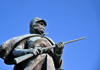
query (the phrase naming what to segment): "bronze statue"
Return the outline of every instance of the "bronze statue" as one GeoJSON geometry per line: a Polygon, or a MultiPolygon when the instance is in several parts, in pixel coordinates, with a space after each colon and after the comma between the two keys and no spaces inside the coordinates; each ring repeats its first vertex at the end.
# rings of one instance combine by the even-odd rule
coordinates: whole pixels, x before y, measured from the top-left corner
{"type": "Polygon", "coordinates": [[[57,70],[61,69],[62,63],[62,51],[64,47],[64,44],[62,42],[57,44],[56,43],[56,47],[55,49],[51,49],[45,50],[43,52],[41,51],[41,47],[46,47],[51,46],[55,44],[50,38],[44,36],[45,26],[47,25],[45,21],[38,17],[37,17],[33,19],[32,20],[30,23],[30,33],[32,34],[28,34],[13,38],[5,42],[1,45],[0,52],[1,53],[3,54],[0,54],[0,57],[3,58],[6,64],[14,64],[13,58],[15,58],[23,55],[30,54],[34,54],[34,56],[24,61],[19,63],[20,64],[15,64],[14,70],[55,70],[59,69],[57,70]]]}
{"type": "Polygon", "coordinates": [[[81,39],[73,40],[68,42],[62,43],[64,42],[61,42],[57,44],[54,43],[50,38],[46,37],[44,32],[45,30],[45,26],[47,25],[45,21],[42,19],[38,17],[37,17],[33,19],[32,19],[30,23],[30,34],[26,34],[21,36],[15,37],[3,43],[0,47],[0,57],[5,60],[4,61],[5,63],[10,65],[11,64],[15,64],[14,70],[60,70],[62,66],[62,56],[64,45],[64,44],[72,42],[83,39],[85,38],[79,38],[81,39]]]}

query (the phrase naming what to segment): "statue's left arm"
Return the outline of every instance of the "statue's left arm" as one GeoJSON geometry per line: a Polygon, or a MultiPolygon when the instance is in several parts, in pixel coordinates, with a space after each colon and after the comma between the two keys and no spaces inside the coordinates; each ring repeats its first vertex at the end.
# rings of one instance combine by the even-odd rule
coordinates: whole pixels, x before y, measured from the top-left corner
{"type": "Polygon", "coordinates": [[[61,42],[57,44],[56,45],[54,56],[54,59],[53,57],[56,69],[59,69],[57,70],[61,69],[62,65],[62,55],[64,46],[63,42],[61,42]]]}

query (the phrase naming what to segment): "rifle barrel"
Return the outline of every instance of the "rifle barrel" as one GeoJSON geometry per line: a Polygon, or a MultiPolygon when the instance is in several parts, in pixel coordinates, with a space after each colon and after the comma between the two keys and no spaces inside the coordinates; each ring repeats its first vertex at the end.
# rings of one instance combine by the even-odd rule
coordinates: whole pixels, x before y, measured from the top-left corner
{"type": "Polygon", "coordinates": [[[63,43],[66,44],[74,42],[80,40],[85,39],[87,37],[84,37],[77,39],[66,42],[63,43]]]}

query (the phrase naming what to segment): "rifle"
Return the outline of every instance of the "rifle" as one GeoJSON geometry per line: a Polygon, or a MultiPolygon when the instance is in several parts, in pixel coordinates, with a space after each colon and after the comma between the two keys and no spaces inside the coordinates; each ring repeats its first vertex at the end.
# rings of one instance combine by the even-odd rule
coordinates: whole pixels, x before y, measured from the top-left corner
{"type": "MultiPolygon", "coordinates": [[[[16,58],[14,58],[14,62],[17,64],[21,62],[34,56],[34,54],[27,54],[16,58]]],[[[72,43],[73,42],[84,39],[87,37],[83,37],[78,39],[77,39],[66,42],[63,43],[65,44],[72,43]]],[[[42,51],[50,49],[55,48],[55,45],[47,47],[45,47],[41,48],[42,51]]]]}

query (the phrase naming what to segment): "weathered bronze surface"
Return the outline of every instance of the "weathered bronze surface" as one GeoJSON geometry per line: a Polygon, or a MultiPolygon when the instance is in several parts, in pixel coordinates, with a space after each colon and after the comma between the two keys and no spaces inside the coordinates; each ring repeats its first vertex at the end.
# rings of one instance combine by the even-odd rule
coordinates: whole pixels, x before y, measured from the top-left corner
{"type": "Polygon", "coordinates": [[[61,42],[57,44],[54,43],[50,38],[46,37],[44,33],[45,29],[46,24],[47,25],[45,21],[42,19],[38,17],[37,17],[33,19],[32,19],[30,23],[30,34],[26,34],[21,36],[15,37],[3,43],[0,47],[0,56],[3,60],[4,58],[4,62],[9,65],[11,64],[15,64],[14,70],[60,70],[62,66],[62,54],[64,46],[64,44],[65,43],[61,42]],[[50,46],[54,46],[56,48],[50,48],[50,46]],[[15,58],[20,58],[18,59],[15,58]],[[23,56],[25,57],[22,57],[23,56]]]}
{"type": "Polygon", "coordinates": [[[65,44],[80,40],[87,38],[85,37],[73,40],[66,42],[65,43],[61,42],[57,44],[54,43],[53,40],[47,37],[46,37],[44,32],[45,30],[45,26],[47,25],[45,21],[42,19],[38,17],[37,17],[33,19],[32,19],[30,23],[30,34],[27,34],[12,38],[13,39],[8,40],[1,45],[0,48],[0,56],[3,60],[4,58],[4,62],[9,65],[14,64],[15,64],[14,70],[61,70],[62,64],[62,57],[64,45],[65,44]]]}

